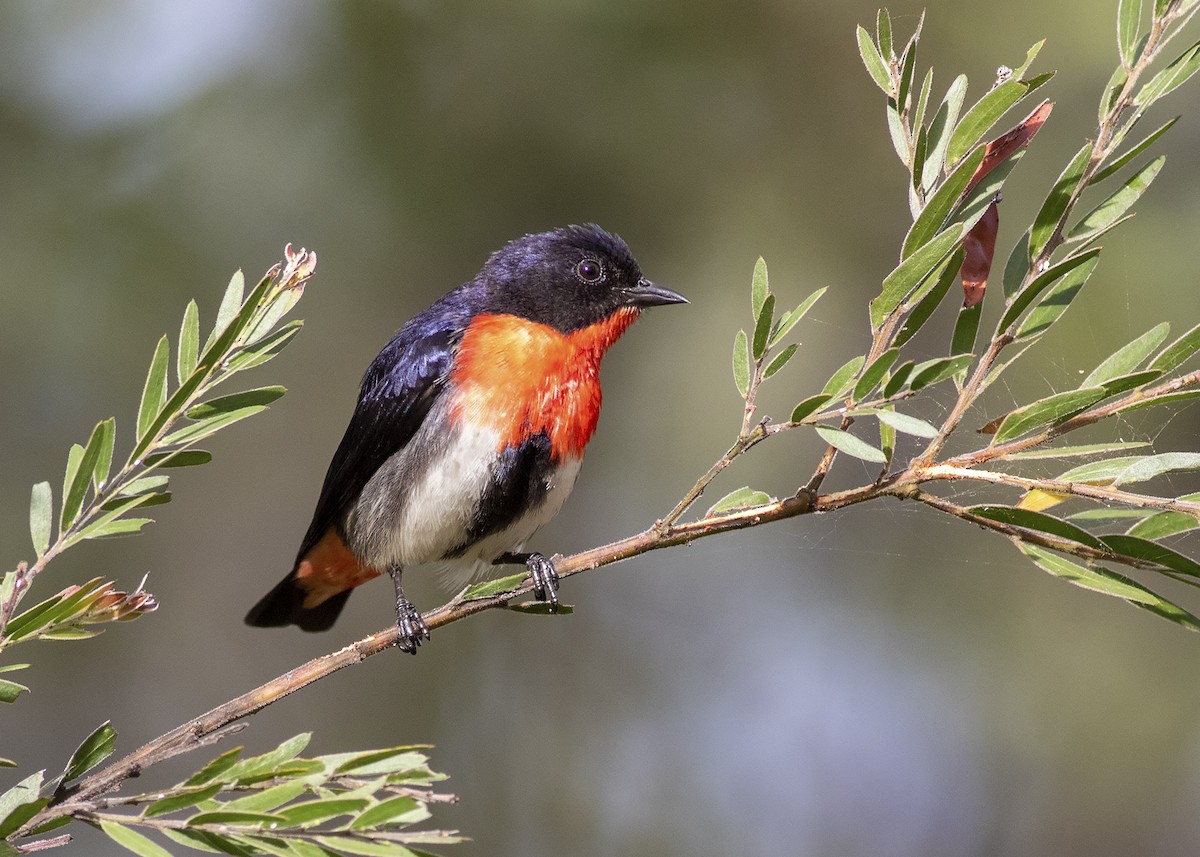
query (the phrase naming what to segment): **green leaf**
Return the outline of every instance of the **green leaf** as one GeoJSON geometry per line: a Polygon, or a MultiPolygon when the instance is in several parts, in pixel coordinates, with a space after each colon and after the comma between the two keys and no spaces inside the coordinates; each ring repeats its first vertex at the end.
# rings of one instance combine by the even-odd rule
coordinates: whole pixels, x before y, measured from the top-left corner
{"type": "Polygon", "coordinates": [[[953,224],[922,247],[912,253],[884,279],[881,293],[871,301],[870,310],[872,327],[877,330],[883,322],[954,249],[961,241],[965,233],[964,224],[953,224]]]}
{"type": "Polygon", "coordinates": [[[110,418],[98,424],[97,429],[101,432],[100,447],[93,475],[94,486],[97,493],[102,490],[109,477],[115,441],[115,418],[110,418]]]}
{"type": "Polygon", "coordinates": [[[898,105],[904,109],[908,108],[910,101],[910,92],[915,73],[915,61],[919,34],[919,30],[910,40],[899,62],[900,68],[900,80],[896,100],[898,105]]]}
{"type": "Polygon", "coordinates": [[[182,467],[206,464],[212,460],[212,453],[204,450],[190,449],[169,453],[157,453],[146,456],[144,463],[149,467],[182,467]]]}
{"type": "Polygon", "coordinates": [[[471,586],[462,595],[463,600],[473,600],[487,598],[509,592],[521,587],[528,577],[528,573],[522,573],[492,580],[484,581],[471,586]]]}
{"type": "Polygon", "coordinates": [[[1196,42],[1147,83],[1134,98],[1134,103],[1144,108],[1150,105],[1184,83],[1200,69],[1200,42],[1196,42]]]}
{"type": "Polygon", "coordinates": [[[772,498],[764,492],[752,489],[748,485],[728,493],[707,510],[705,517],[709,517],[737,509],[767,504],[773,502],[772,498]]]}
{"type": "Polygon", "coordinates": [[[934,238],[956,207],[966,190],[975,172],[982,162],[985,154],[984,147],[978,147],[958,164],[937,190],[927,201],[925,207],[915,221],[904,241],[902,253],[902,258],[907,258],[934,238]]]}
{"type": "Polygon", "coordinates": [[[739,393],[743,399],[749,395],[750,367],[749,346],[747,336],[744,330],[739,330],[735,337],[732,361],[735,384],[739,393]]]}
{"type": "Polygon", "coordinates": [[[1157,355],[1148,368],[1165,372],[1173,370],[1189,358],[1200,349],[1200,324],[1197,324],[1157,355]]]}
{"type": "Polygon", "coordinates": [[[1150,445],[1146,442],[1116,442],[1058,447],[1043,447],[1009,454],[1000,457],[1004,460],[1029,460],[1062,458],[1101,454],[1116,451],[1123,451],[1136,448],[1143,448],[1150,445]]]}
{"type": "Polygon", "coordinates": [[[1026,230],[1014,247],[1007,261],[1003,274],[1003,288],[1006,300],[1019,291],[1025,277],[1029,270],[1029,242],[1030,232],[1026,230]]]}
{"type": "Polygon", "coordinates": [[[1147,407],[1194,399],[1200,397],[1200,390],[1187,390],[1178,392],[1166,393],[1135,401],[1119,409],[1119,413],[1147,407]]]}
{"type": "Polygon", "coordinates": [[[167,375],[169,359],[169,341],[165,334],[158,341],[144,387],[138,412],[137,427],[137,435],[139,441],[147,437],[147,433],[166,404],[167,398],[167,375]]]}
{"type": "Polygon", "coordinates": [[[1031,89],[1025,82],[1013,78],[992,89],[970,108],[951,136],[946,153],[946,161],[950,164],[957,164],[982,138],[1001,116],[1026,95],[1031,89]]]}
{"type": "Polygon", "coordinates": [[[798,423],[802,421],[807,417],[817,412],[832,401],[832,397],[824,394],[819,394],[809,397],[802,401],[794,408],[789,421],[793,423],[798,423]]]}
{"type": "Polygon", "coordinates": [[[938,429],[924,420],[889,409],[879,409],[875,411],[875,415],[881,422],[902,433],[919,437],[932,438],[937,436],[938,429]]]}
{"type": "Polygon", "coordinates": [[[1171,571],[1195,577],[1200,577],[1200,564],[1183,555],[1156,542],[1130,535],[1115,534],[1101,536],[1101,540],[1113,552],[1154,564],[1171,571]]]}
{"type": "Polygon", "coordinates": [[[894,57],[894,51],[892,41],[892,33],[890,16],[887,8],[880,8],[877,12],[877,44],[883,59],[888,60],[894,57]]]}
{"type": "Polygon", "coordinates": [[[910,162],[913,156],[905,127],[900,115],[896,102],[893,98],[888,98],[886,109],[887,125],[892,144],[901,162],[907,166],[910,162]]]}
{"type": "Polygon", "coordinates": [[[841,366],[830,378],[823,389],[821,394],[834,398],[838,398],[849,392],[854,384],[854,380],[865,363],[865,355],[860,355],[851,359],[841,366]]]}
{"type": "Polygon", "coordinates": [[[177,380],[181,385],[197,368],[199,353],[199,318],[198,307],[194,299],[187,304],[181,326],[177,359],[177,380]]]}
{"type": "Polygon", "coordinates": [[[885,94],[890,96],[894,94],[894,87],[889,69],[867,30],[860,25],[855,29],[861,58],[869,74],[876,84],[885,94]]]}
{"type": "Polygon", "coordinates": [[[978,517],[1029,530],[1047,534],[1103,551],[1107,550],[1103,542],[1082,528],[1051,515],[1023,508],[999,505],[977,505],[967,510],[978,517]]]}
{"type": "Polygon", "coordinates": [[[223,804],[223,809],[227,811],[250,812],[269,812],[297,798],[308,790],[308,786],[305,782],[291,781],[259,791],[255,791],[244,797],[229,801],[223,804]]]}
{"type": "Polygon", "coordinates": [[[1119,457],[1081,465],[1066,472],[1057,477],[1057,481],[1109,485],[1121,485],[1146,481],[1171,472],[1200,470],[1200,453],[1171,452],[1148,456],[1133,456],[1119,457]]]}
{"type": "Polygon", "coordinates": [[[237,763],[243,748],[235,747],[216,757],[183,783],[184,787],[204,786],[212,782],[224,783],[229,781],[222,777],[237,763]]]}
{"type": "Polygon", "coordinates": [[[239,350],[228,361],[226,365],[227,374],[261,365],[277,356],[298,333],[303,325],[303,320],[293,320],[274,333],[264,337],[239,350]]]}
{"type": "Polygon", "coordinates": [[[886,463],[887,459],[883,451],[871,445],[850,433],[828,426],[817,425],[815,429],[822,439],[838,450],[850,456],[874,463],[886,463]]]}
{"type": "Polygon", "coordinates": [[[1127,535],[1133,536],[1149,540],[1156,540],[1200,527],[1200,523],[1195,516],[1183,512],[1171,511],[1163,511],[1150,516],[1136,523],[1127,531],[1127,535]]]}
{"type": "Polygon", "coordinates": [[[314,800],[292,805],[280,811],[284,824],[289,827],[309,827],[338,816],[356,814],[371,804],[366,798],[330,798],[314,800]]]}
{"type": "Polygon", "coordinates": [[[1133,147],[1114,160],[1107,166],[1096,172],[1088,182],[1089,186],[1096,184],[1115,174],[1148,148],[1178,121],[1179,117],[1177,116],[1162,125],[1133,147]]]}
{"type": "Polygon", "coordinates": [[[255,413],[284,395],[286,388],[281,386],[266,386],[212,399],[189,408],[186,414],[189,419],[198,420],[206,420],[215,416],[236,413],[249,408],[256,408],[255,413]]]}
{"type": "Polygon", "coordinates": [[[930,123],[928,133],[928,148],[920,179],[921,185],[927,193],[934,187],[946,162],[946,152],[964,102],[968,83],[967,77],[961,73],[953,81],[937,112],[930,123]]]}
{"type": "Polygon", "coordinates": [[[1057,422],[1065,419],[1105,397],[1106,393],[1103,387],[1089,387],[1053,395],[1017,409],[1006,415],[996,432],[994,442],[998,444],[1022,435],[1044,424],[1057,422]]]}
{"type": "Polygon", "coordinates": [[[1069,242],[1090,241],[1116,224],[1148,188],[1158,174],[1166,160],[1165,156],[1160,156],[1148,164],[1126,181],[1122,187],[1101,203],[1071,229],[1066,237],[1069,242]]]}
{"type": "Polygon", "coordinates": [[[1075,256],[1070,257],[1049,268],[1040,274],[1024,288],[1010,298],[1008,305],[997,329],[1003,331],[1011,327],[1037,298],[1046,290],[1061,280],[1065,280],[1076,287],[1081,286],[1097,265],[1100,248],[1092,248],[1075,256]]]}
{"type": "Polygon", "coordinates": [[[0,679],[0,702],[5,703],[13,703],[22,692],[29,692],[29,687],[6,679],[0,679]]]}
{"type": "Polygon", "coordinates": [[[959,312],[952,336],[950,351],[952,355],[972,353],[974,350],[983,306],[982,302],[970,307],[962,307],[959,312]]]}
{"type": "Polygon", "coordinates": [[[53,517],[52,500],[52,490],[48,482],[41,482],[34,485],[32,489],[30,512],[30,530],[34,548],[37,556],[41,558],[49,547],[53,517]]]}
{"type": "Polygon", "coordinates": [[[230,767],[224,774],[226,781],[237,781],[242,782],[251,781],[265,774],[274,774],[281,765],[294,759],[307,746],[311,739],[311,733],[306,732],[297,735],[283,742],[274,749],[266,753],[240,761],[230,767]]]}
{"type": "Polygon", "coordinates": [[[199,813],[187,819],[188,826],[223,825],[244,826],[254,828],[281,826],[291,826],[284,813],[264,813],[219,809],[211,811],[199,813]]]}
{"type": "Polygon", "coordinates": [[[911,374],[915,366],[915,362],[910,360],[900,365],[891,375],[884,384],[882,394],[885,399],[890,399],[902,390],[911,374]]]}
{"type": "Polygon", "coordinates": [[[971,365],[974,360],[974,355],[967,354],[946,358],[941,358],[923,362],[914,366],[909,386],[911,390],[916,391],[938,383],[957,374],[971,365]]]}
{"type": "Polygon", "coordinates": [[[425,851],[415,851],[398,842],[383,840],[372,841],[348,839],[343,837],[323,836],[318,836],[316,840],[336,854],[344,854],[360,855],[364,857],[437,857],[425,851]]]}
{"type": "Polygon", "coordinates": [[[1143,386],[1161,377],[1163,373],[1157,370],[1146,370],[1119,376],[1104,382],[1103,385],[1108,396],[1111,396],[1143,386]]]}
{"type": "Polygon", "coordinates": [[[413,823],[423,820],[429,814],[425,806],[413,798],[406,796],[398,796],[380,802],[366,809],[347,826],[351,830],[369,830],[387,823],[413,823]]]}
{"type": "Polygon", "coordinates": [[[1136,50],[1140,29],[1142,9],[1142,0],[1120,0],[1118,7],[1118,22],[1117,31],[1118,45],[1123,64],[1127,68],[1132,68],[1137,59],[1136,50]]]}
{"type": "Polygon", "coordinates": [[[107,720],[89,735],[74,752],[62,776],[62,782],[65,783],[75,779],[101,762],[114,752],[117,733],[107,720]]]}
{"type": "Polygon", "coordinates": [[[1054,233],[1084,175],[1092,153],[1092,144],[1089,140],[1078,152],[1057,179],[1051,191],[1034,220],[1031,230],[1029,246],[1030,258],[1037,258],[1045,247],[1054,233]]]}
{"type": "Polygon", "coordinates": [[[235,855],[235,857],[254,857],[258,854],[258,850],[252,850],[239,844],[230,837],[219,835],[206,830],[181,829],[177,830],[168,828],[161,831],[165,836],[173,841],[192,849],[213,853],[235,855]]]}
{"type": "Polygon", "coordinates": [[[245,302],[244,298],[245,280],[243,272],[239,269],[231,278],[218,309],[215,325],[206,342],[204,352],[208,351],[221,334],[225,332],[245,302]]]}
{"type": "Polygon", "coordinates": [[[232,424],[266,410],[267,405],[257,405],[219,414],[199,421],[176,431],[163,438],[163,444],[170,446],[190,444],[203,439],[232,424]]]}
{"type": "MultiPolygon", "coordinates": [[[[934,71],[932,67],[927,70],[918,99],[916,108],[912,115],[911,126],[920,130],[923,139],[927,129],[923,128],[925,115],[933,83],[934,71]]],[[[923,172],[914,174],[914,181],[919,181],[923,172]]]]}
{"type": "Polygon", "coordinates": [[[195,806],[211,798],[220,792],[223,787],[221,783],[215,783],[208,786],[181,791],[167,796],[151,803],[144,811],[144,816],[153,817],[172,813],[195,806]]]}
{"type": "Polygon", "coordinates": [[[826,292],[828,287],[821,287],[805,298],[797,308],[789,313],[785,313],[780,319],[768,343],[769,348],[776,346],[806,314],[821,296],[826,292]]]}
{"type": "Polygon", "coordinates": [[[94,428],[86,447],[79,451],[78,445],[73,446],[68,458],[68,467],[64,487],[60,526],[60,533],[70,528],[80,511],[86,492],[94,477],[96,467],[105,443],[104,437],[105,433],[103,421],[94,428]]]}
{"type": "Polygon", "coordinates": [[[756,361],[761,359],[766,352],[768,337],[772,326],[775,301],[774,295],[767,295],[757,319],[753,340],[753,356],[756,361]]]}
{"type": "Polygon", "coordinates": [[[751,294],[752,300],[752,318],[758,320],[762,314],[762,309],[769,293],[768,271],[765,261],[760,255],[757,260],[753,269],[751,294]]]}
{"type": "Polygon", "coordinates": [[[1123,347],[1107,358],[1088,375],[1081,385],[1083,387],[1092,387],[1104,384],[1118,377],[1132,372],[1139,367],[1165,339],[1169,332],[1170,324],[1164,321],[1123,347]]]}
{"type": "Polygon", "coordinates": [[[143,857],[171,857],[170,852],[158,845],[142,834],[128,827],[106,820],[100,820],[100,827],[111,839],[128,850],[143,857]]]}
{"type": "Polygon", "coordinates": [[[0,795],[0,839],[6,839],[9,835],[32,817],[50,798],[39,798],[44,776],[43,770],[29,775],[0,795]],[[29,807],[37,807],[30,812],[29,807]]]}
{"type": "Polygon", "coordinates": [[[864,399],[873,392],[896,361],[899,355],[899,348],[892,348],[885,352],[863,371],[854,389],[853,397],[857,402],[864,399]]]}
{"type": "Polygon", "coordinates": [[[123,518],[92,524],[79,534],[79,539],[92,539],[130,535],[138,534],[145,525],[155,522],[149,518],[123,518]]]}
{"type": "Polygon", "coordinates": [[[908,299],[905,307],[913,307],[893,341],[898,348],[908,342],[925,324],[942,301],[953,284],[959,280],[958,274],[963,260],[963,251],[960,246],[943,261],[908,299]]]}
{"type": "Polygon", "coordinates": [[[1136,582],[1103,568],[1082,566],[1063,557],[1032,545],[1020,544],[1021,551],[1042,569],[1081,587],[1120,598],[1194,630],[1200,630],[1200,620],[1136,582]]]}
{"type": "Polygon", "coordinates": [[[798,349],[798,345],[794,343],[786,347],[786,348],[773,358],[764,371],[763,376],[764,380],[771,377],[783,368],[787,363],[796,353],[798,349]]]}

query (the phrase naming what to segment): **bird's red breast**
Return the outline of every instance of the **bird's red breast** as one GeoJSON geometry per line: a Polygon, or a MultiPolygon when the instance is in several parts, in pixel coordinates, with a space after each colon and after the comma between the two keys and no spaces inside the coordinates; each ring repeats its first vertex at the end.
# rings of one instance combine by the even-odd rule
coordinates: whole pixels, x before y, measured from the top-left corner
{"type": "Polygon", "coordinates": [[[451,418],[494,429],[499,435],[497,452],[544,431],[548,435],[554,460],[581,456],[596,426],[602,399],[599,378],[600,358],[639,315],[637,308],[621,308],[603,320],[565,335],[549,326],[509,314],[482,314],[475,317],[461,339],[450,378],[456,395],[451,418]]]}

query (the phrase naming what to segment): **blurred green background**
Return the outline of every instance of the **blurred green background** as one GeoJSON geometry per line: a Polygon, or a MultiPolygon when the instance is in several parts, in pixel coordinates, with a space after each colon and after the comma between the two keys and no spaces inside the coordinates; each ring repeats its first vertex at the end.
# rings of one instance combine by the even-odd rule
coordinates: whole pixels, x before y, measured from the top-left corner
{"type": "MultiPolygon", "coordinates": [[[[741,413],[728,368],[732,335],[748,318],[748,283],[755,257],[765,255],[783,305],[832,287],[799,332],[802,354],[764,393],[765,411],[782,416],[867,343],[864,303],[876,293],[908,224],[902,172],[886,136],[882,105],[856,54],[853,24],[874,21],[874,3],[801,1],[551,3],[75,0],[0,4],[0,565],[31,556],[25,524],[29,484],[59,481],[68,446],[113,412],[124,443],[154,343],[195,295],[208,321],[233,269],[258,277],[290,241],[319,251],[319,271],[298,311],[308,324],[294,346],[252,380],[291,388],[268,413],[215,438],[213,464],[174,476],[175,500],[143,538],[81,545],[37,581],[43,595],[99,574],[132,588],[147,570],[161,610],[88,643],[22,646],[34,692],[2,712],[0,754],[21,760],[0,784],[42,767],[59,770],[70,747],[106,718],[126,750],[282,671],[388,624],[391,588],[376,582],[357,595],[334,632],[317,636],[245,628],[242,612],[287,570],[367,363],[404,319],[471,274],[507,238],[569,222],[596,221],[626,237],[648,275],[689,295],[691,306],[648,313],[606,359],[606,410],[574,498],[531,547],[565,553],[633,533],[664,513],[731,441],[741,413]]],[[[1200,849],[1200,636],[1039,573],[1005,543],[911,505],[894,502],[745,532],[639,558],[565,584],[578,612],[560,620],[490,614],[438,631],[416,659],[384,654],[267,709],[240,738],[257,752],[310,728],[316,753],[426,741],[462,802],[434,819],[474,838],[447,853],[470,855],[1189,855],[1200,849]]],[[[1098,273],[1064,323],[990,397],[974,426],[1089,370],[1112,349],[1166,317],[1181,331],[1195,322],[1199,93],[1195,80],[1163,109],[1187,114],[1161,145],[1169,162],[1134,221],[1111,235],[1098,273]]],[[[1004,192],[1001,259],[1065,162],[1094,127],[1095,102],[1115,60],[1115,0],[930,3],[920,59],[937,67],[936,92],[965,71],[977,99],[1001,64],[1018,65],[1032,41],[1050,39],[1034,70],[1060,69],[1044,92],[1059,106],[1004,192]]],[[[719,485],[789,492],[810,473],[819,446],[797,433],[756,449],[719,485]]],[[[1197,448],[1196,410],[1164,420],[1120,421],[1095,437],[1154,440],[1156,451],[1197,448]]],[[[117,846],[83,828],[74,853],[115,855],[117,846]]],[[[922,7],[894,6],[895,29],[907,35],[922,7]]],[[[429,578],[409,591],[426,608],[443,597],[429,578]]],[[[848,460],[828,485],[847,485],[868,473],[848,460]]]]}

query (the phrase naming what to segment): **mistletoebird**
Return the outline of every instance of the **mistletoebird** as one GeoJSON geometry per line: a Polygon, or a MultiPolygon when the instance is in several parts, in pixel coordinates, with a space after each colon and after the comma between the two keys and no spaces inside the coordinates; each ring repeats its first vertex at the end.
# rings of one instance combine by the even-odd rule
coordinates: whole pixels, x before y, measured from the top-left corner
{"type": "Polygon", "coordinates": [[[600,362],[606,352],[647,307],[687,302],[682,296],[645,278],[624,240],[593,225],[567,227],[515,239],[493,254],[473,279],[453,289],[402,327],[366,370],[355,411],[329,466],[312,519],[289,575],[251,609],[245,621],[261,628],[294,624],[309,632],[330,628],[354,588],[386,572],[394,582],[400,648],[413,653],[430,631],[400,586],[403,568],[430,563],[440,564],[461,584],[497,564],[526,564],[537,597],[557,607],[558,574],[543,554],[521,552],[527,540],[559,511],[576,481],[586,444],[594,433],[601,404],[600,362]]]}

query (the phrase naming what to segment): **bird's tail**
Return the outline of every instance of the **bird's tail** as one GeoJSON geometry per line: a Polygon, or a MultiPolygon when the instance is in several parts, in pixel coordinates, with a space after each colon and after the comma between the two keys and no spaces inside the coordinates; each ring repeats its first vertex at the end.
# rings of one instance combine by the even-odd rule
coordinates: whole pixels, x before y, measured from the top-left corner
{"type": "Polygon", "coordinates": [[[333,625],[343,608],[352,590],[346,589],[331,596],[312,607],[306,608],[303,603],[308,593],[300,586],[293,571],[260,600],[246,615],[245,622],[249,625],[257,627],[279,627],[294,624],[306,632],[317,632],[327,630],[333,625]]]}

